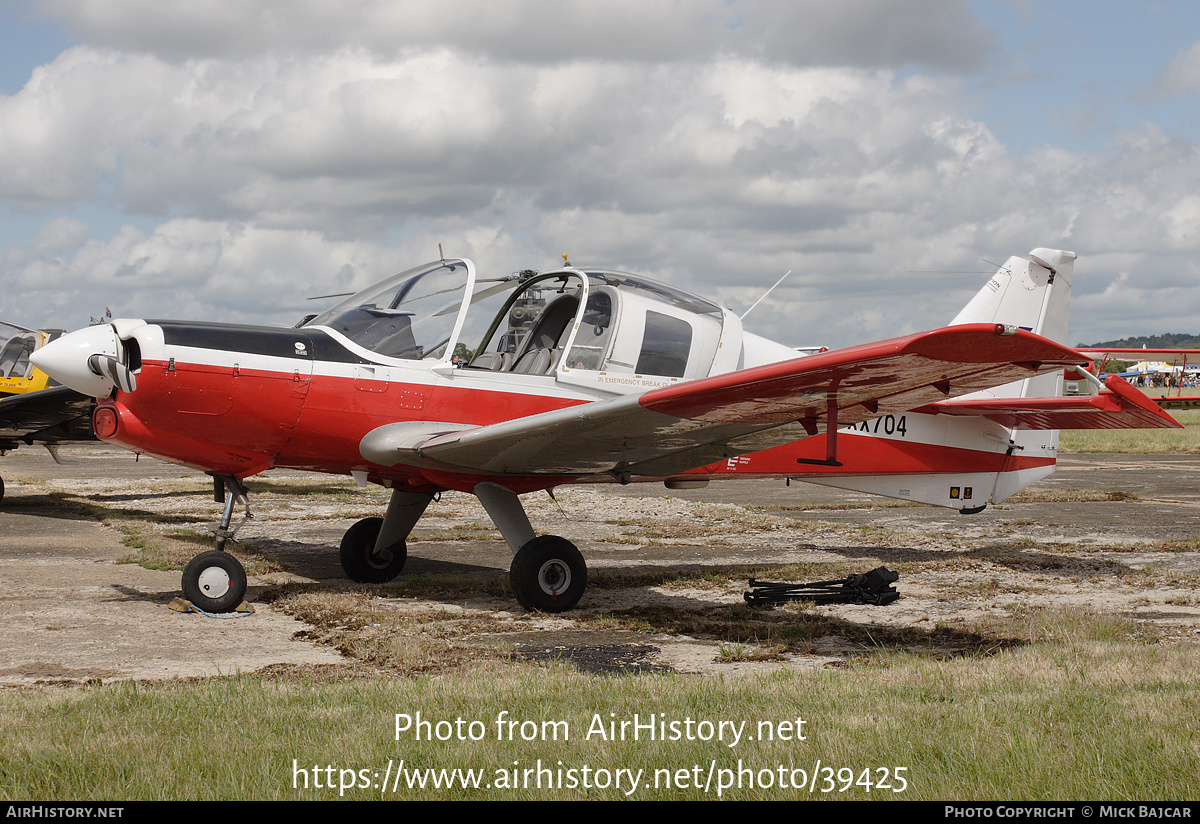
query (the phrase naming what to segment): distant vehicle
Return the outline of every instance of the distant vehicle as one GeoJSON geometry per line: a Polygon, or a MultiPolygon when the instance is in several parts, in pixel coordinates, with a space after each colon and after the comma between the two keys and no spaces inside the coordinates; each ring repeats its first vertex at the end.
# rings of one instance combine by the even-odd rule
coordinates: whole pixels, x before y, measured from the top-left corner
{"type": "MultiPolygon", "coordinates": [[[[59,384],[32,363],[31,356],[43,346],[61,336],[62,330],[38,330],[0,320],[0,456],[22,445],[43,444],[58,461],[57,448],[60,443],[92,440],[91,413],[95,403],[91,397],[59,384]]],[[[0,477],[0,500],[4,494],[4,482],[0,477]]]]}
{"type": "Polygon", "coordinates": [[[509,577],[517,600],[526,608],[558,613],[574,606],[586,590],[587,567],[577,547],[562,537],[535,534],[519,495],[565,484],[659,482],[677,489],[738,477],[787,477],[978,513],[1054,472],[1058,436],[1054,429],[1179,427],[1174,420],[1126,383],[1113,377],[1092,396],[1061,398],[1062,369],[1088,361],[1065,344],[1074,253],[1036,248],[1027,258],[1011,257],[947,328],[808,356],[746,331],[738,315],[711,301],[633,274],[572,266],[481,280],[468,259],[444,259],[415,267],[373,286],[294,329],[160,320],[120,319],[69,334],[33,354],[36,365],[80,392],[100,399],[93,420],[100,439],[209,473],[224,508],[215,550],[195,557],[182,574],[185,597],[210,612],[238,606],[247,587],[244,569],[225,549],[235,501],[249,508],[244,478],[277,466],[346,475],[393,490],[385,516],[354,523],[340,542],[341,567],[354,581],[384,583],[399,574],[407,558],[406,538],[440,491],[474,493],[514,553],[509,577]],[[456,369],[455,353],[469,362],[456,369]]]}

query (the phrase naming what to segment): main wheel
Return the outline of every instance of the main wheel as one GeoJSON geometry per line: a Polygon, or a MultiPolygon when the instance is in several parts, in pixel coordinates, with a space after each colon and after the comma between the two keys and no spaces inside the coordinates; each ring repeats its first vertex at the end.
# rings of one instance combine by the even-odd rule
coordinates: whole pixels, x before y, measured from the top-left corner
{"type": "Polygon", "coordinates": [[[402,570],[407,560],[406,544],[403,540],[376,553],[375,544],[383,523],[383,518],[374,517],[360,520],[346,531],[340,545],[340,559],[343,570],[350,579],[362,583],[382,583],[393,580],[402,570]]]}
{"type": "Polygon", "coordinates": [[[560,536],[538,536],[524,545],[514,557],[510,570],[510,583],[519,603],[527,609],[551,613],[564,612],[574,607],[581,598],[587,584],[587,570],[583,557],[575,545],[560,536]]]}
{"type": "Polygon", "coordinates": [[[235,609],[244,599],[247,586],[246,572],[240,562],[233,556],[221,551],[209,551],[196,556],[189,563],[182,574],[182,587],[185,598],[206,612],[223,613],[235,609]]]}

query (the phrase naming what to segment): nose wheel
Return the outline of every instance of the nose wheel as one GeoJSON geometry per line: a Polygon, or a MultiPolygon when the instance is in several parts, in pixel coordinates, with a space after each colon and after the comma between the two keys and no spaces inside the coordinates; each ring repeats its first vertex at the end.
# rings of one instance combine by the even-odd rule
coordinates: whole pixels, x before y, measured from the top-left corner
{"type": "Polygon", "coordinates": [[[186,599],[206,612],[221,613],[232,611],[244,600],[247,586],[246,574],[242,565],[236,558],[223,551],[213,551],[199,554],[191,560],[183,572],[182,587],[186,599]]]}
{"type": "Polygon", "coordinates": [[[515,555],[510,570],[510,582],[518,602],[527,609],[550,613],[566,612],[577,604],[586,588],[587,568],[582,555],[572,542],[557,536],[547,535],[534,538],[526,543],[515,555]]]}

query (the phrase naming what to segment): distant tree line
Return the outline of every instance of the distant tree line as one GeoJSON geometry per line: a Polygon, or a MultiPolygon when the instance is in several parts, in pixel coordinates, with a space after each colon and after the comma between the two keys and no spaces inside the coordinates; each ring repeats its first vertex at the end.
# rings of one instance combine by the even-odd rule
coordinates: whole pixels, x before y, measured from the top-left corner
{"type": "Polygon", "coordinates": [[[1097,349],[1110,348],[1137,348],[1182,349],[1200,349],[1200,335],[1181,333],[1167,333],[1162,335],[1144,336],[1136,336],[1091,344],[1077,343],[1077,348],[1097,349]]]}

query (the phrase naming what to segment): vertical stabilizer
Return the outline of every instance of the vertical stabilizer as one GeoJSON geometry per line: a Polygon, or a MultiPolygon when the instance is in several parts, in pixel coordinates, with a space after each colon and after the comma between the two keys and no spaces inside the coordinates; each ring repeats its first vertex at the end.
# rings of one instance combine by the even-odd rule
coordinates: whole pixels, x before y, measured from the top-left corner
{"type": "MultiPolygon", "coordinates": [[[[1070,298],[1075,252],[1038,248],[1025,257],[1010,257],[1007,261],[953,320],[950,325],[970,323],[995,323],[1022,328],[1063,344],[1067,343],[1070,298]]],[[[1040,397],[1061,395],[1062,374],[1056,373],[1016,382],[977,393],[981,397],[1040,397]]]]}
{"type": "Polygon", "coordinates": [[[1073,252],[1039,248],[1033,250],[1027,258],[1013,256],[1007,261],[953,320],[950,325],[973,323],[997,323],[1019,327],[1061,343],[1066,343],[1073,266],[1076,256],[1073,252]]]}
{"type": "MultiPolygon", "coordinates": [[[[991,322],[1019,327],[1064,344],[1067,340],[1070,299],[1075,252],[1036,248],[1026,258],[1012,256],[976,295],[951,323],[991,322]]],[[[976,397],[1006,398],[1015,397],[1054,397],[1062,394],[1063,373],[1057,372],[1019,381],[976,393],[976,397]]],[[[1008,430],[1009,456],[1028,457],[1036,455],[1057,460],[1058,431],[1008,430]]],[[[998,503],[1053,472],[1054,462],[1035,470],[1013,471],[1006,463],[1006,468],[997,474],[990,498],[992,503],[998,503]]]]}

